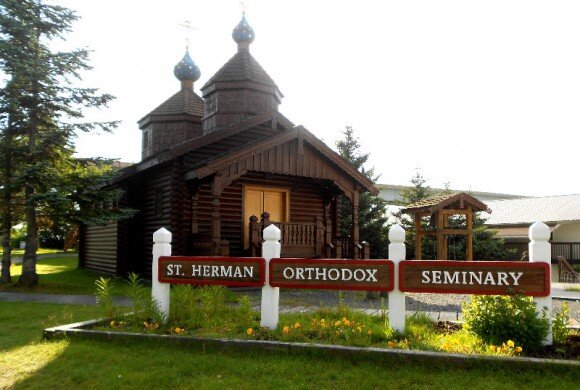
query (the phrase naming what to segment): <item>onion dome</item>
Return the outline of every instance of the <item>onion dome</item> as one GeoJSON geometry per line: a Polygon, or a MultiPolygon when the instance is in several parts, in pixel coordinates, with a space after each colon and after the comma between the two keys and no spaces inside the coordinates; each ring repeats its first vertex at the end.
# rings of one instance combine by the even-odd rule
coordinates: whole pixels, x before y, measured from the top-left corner
{"type": "Polygon", "coordinates": [[[242,19],[232,32],[232,37],[234,41],[238,44],[238,48],[246,48],[254,41],[255,37],[254,31],[248,23],[245,17],[245,13],[244,12],[242,19]]]}
{"type": "Polygon", "coordinates": [[[186,80],[195,82],[199,79],[201,74],[199,69],[190,56],[188,51],[186,48],[186,53],[182,59],[174,68],[174,74],[176,78],[182,82],[186,80]]]}

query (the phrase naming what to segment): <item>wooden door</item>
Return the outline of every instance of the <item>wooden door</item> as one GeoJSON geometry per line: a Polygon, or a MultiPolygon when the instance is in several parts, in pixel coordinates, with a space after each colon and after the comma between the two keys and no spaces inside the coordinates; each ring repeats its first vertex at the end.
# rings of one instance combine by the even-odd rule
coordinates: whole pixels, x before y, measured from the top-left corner
{"type": "Polygon", "coordinates": [[[260,221],[261,215],[265,212],[269,212],[271,222],[288,222],[288,209],[289,205],[288,198],[288,190],[257,187],[248,187],[244,188],[244,203],[243,236],[244,248],[248,248],[249,244],[249,218],[254,214],[260,221]]]}
{"type": "Polygon", "coordinates": [[[270,213],[270,220],[273,222],[286,222],[285,213],[285,203],[284,201],[285,193],[282,192],[264,191],[263,196],[264,200],[263,205],[263,211],[270,213]]]}

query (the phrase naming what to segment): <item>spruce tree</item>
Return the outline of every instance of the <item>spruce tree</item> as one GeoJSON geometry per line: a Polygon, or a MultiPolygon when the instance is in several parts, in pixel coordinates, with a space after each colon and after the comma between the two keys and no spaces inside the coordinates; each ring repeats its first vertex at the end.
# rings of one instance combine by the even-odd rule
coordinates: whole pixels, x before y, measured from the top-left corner
{"type": "Polygon", "coordinates": [[[18,283],[27,287],[38,284],[38,276],[36,272],[36,254],[38,243],[38,222],[41,210],[55,210],[64,199],[70,199],[74,192],[67,192],[63,185],[69,172],[77,165],[73,157],[74,149],[73,140],[77,132],[108,131],[116,126],[116,122],[87,123],[82,121],[84,107],[104,107],[113,97],[107,94],[99,94],[96,89],[75,86],[81,78],[81,72],[89,70],[87,49],[78,49],[67,52],[55,52],[50,45],[52,41],[63,38],[71,29],[72,24],[77,18],[73,11],[56,5],[48,5],[42,0],[0,0],[0,68],[8,77],[7,87],[12,82],[19,87],[11,90],[10,101],[14,110],[7,123],[14,136],[24,147],[17,161],[11,163],[13,176],[11,189],[23,188],[23,215],[27,231],[22,273],[18,283]]]}
{"type": "MultiPolygon", "coordinates": [[[[385,213],[386,204],[385,200],[368,192],[365,192],[360,195],[359,202],[359,228],[361,240],[367,241],[370,246],[371,258],[377,258],[386,257],[388,248],[388,231],[386,225],[387,221],[387,217],[385,213]]],[[[343,132],[343,139],[336,142],[338,153],[356,169],[375,183],[379,177],[374,175],[374,168],[366,169],[364,165],[369,160],[369,154],[360,152],[360,145],[352,127],[346,126],[343,132]]],[[[340,231],[341,235],[347,236],[351,234],[352,218],[352,205],[344,195],[339,201],[340,209],[340,231]]]]}

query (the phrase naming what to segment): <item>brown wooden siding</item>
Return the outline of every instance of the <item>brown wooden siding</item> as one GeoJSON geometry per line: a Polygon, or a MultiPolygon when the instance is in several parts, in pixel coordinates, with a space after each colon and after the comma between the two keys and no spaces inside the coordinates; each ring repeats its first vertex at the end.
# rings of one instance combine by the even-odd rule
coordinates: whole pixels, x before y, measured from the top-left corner
{"type": "Polygon", "coordinates": [[[143,260],[143,267],[142,272],[146,275],[150,277],[151,273],[152,253],[152,247],[153,245],[152,236],[154,232],[163,227],[171,231],[171,185],[172,171],[171,166],[164,165],[149,173],[147,177],[147,185],[142,187],[140,214],[140,220],[143,238],[143,243],[141,249],[141,257],[143,260]],[[160,215],[155,216],[155,195],[158,190],[162,197],[161,211],[160,215]]]}
{"type": "Polygon", "coordinates": [[[117,244],[118,238],[116,222],[110,222],[104,225],[88,225],[83,228],[84,237],[83,244],[83,266],[88,269],[115,275],[117,272],[117,244]]]}

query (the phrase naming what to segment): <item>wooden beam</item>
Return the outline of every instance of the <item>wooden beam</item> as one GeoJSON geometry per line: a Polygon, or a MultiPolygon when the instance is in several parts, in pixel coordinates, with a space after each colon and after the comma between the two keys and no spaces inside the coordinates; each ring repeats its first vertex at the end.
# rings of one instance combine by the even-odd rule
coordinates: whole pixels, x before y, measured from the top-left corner
{"type": "Polygon", "coordinates": [[[466,217],[467,221],[467,231],[468,229],[466,244],[466,260],[470,261],[473,260],[473,214],[472,207],[468,205],[468,210],[469,212],[466,217]]]}
{"type": "Polygon", "coordinates": [[[353,191],[352,202],[352,243],[353,247],[352,252],[354,260],[359,258],[359,248],[358,246],[360,237],[359,234],[359,193],[358,189],[353,191]]]}
{"type": "Polygon", "coordinates": [[[421,219],[419,215],[415,215],[415,229],[416,233],[415,242],[415,259],[417,260],[421,260],[422,258],[422,240],[423,234],[421,226],[421,219]]]}
{"type": "Polygon", "coordinates": [[[215,174],[212,183],[212,201],[211,224],[211,232],[210,255],[217,255],[218,253],[221,240],[221,225],[220,204],[221,182],[221,175],[215,174]]]}
{"type": "Polygon", "coordinates": [[[443,232],[444,228],[443,229],[444,223],[444,217],[443,213],[439,212],[437,214],[437,260],[442,260],[446,259],[447,255],[445,252],[445,247],[444,240],[446,239],[443,232]]]}
{"type": "Polygon", "coordinates": [[[456,209],[444,209],[440,211],[442,211],[444,215],[465,215],[469,214],[469,212],[468,210],[456,209]]]}

